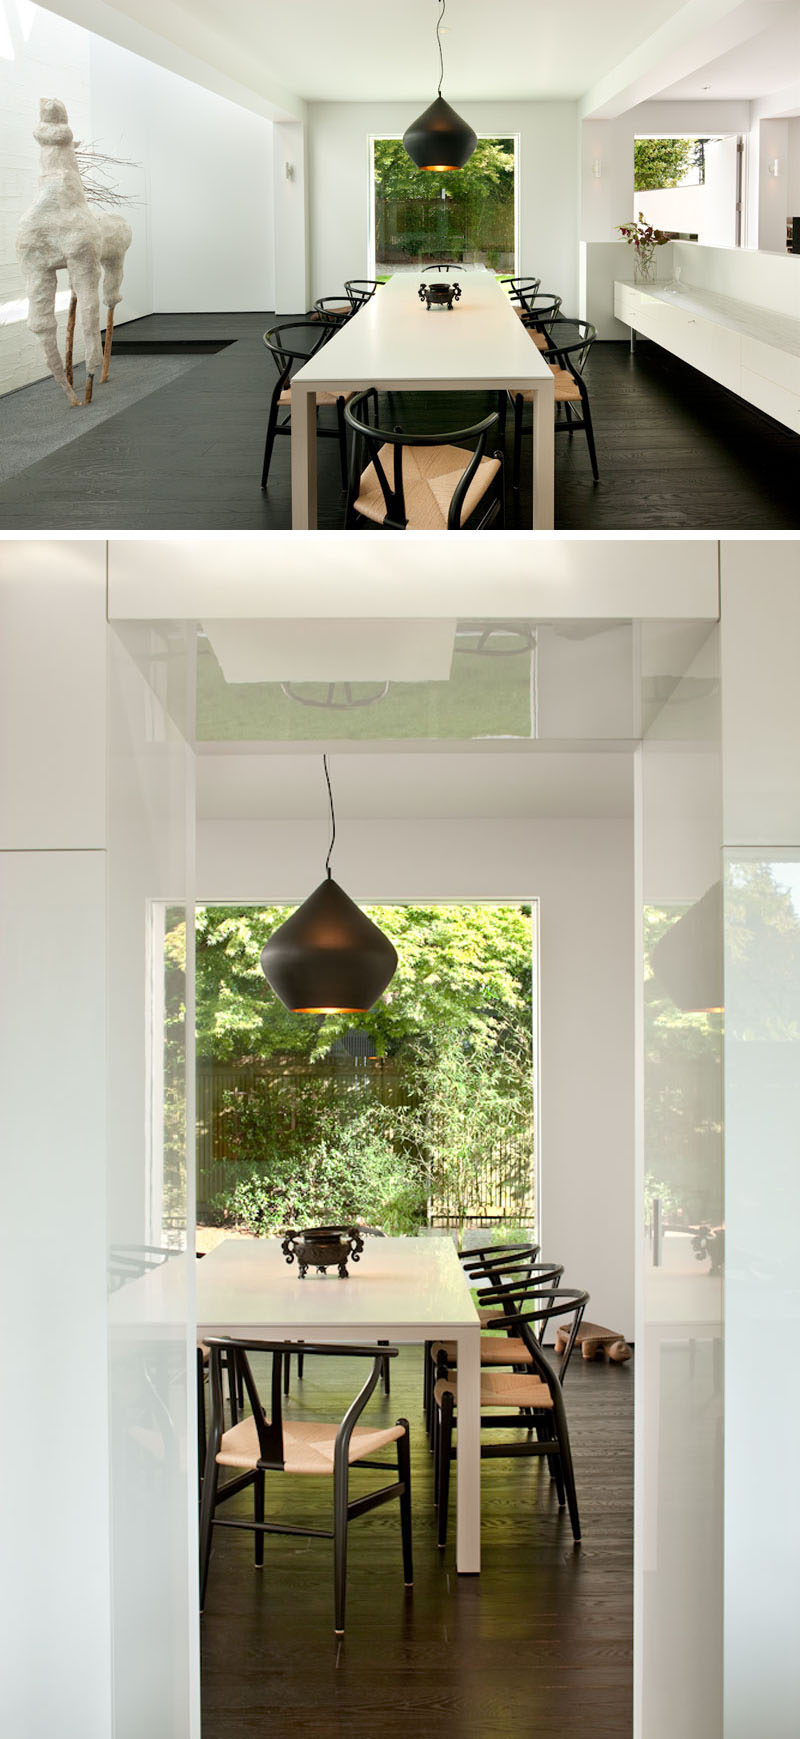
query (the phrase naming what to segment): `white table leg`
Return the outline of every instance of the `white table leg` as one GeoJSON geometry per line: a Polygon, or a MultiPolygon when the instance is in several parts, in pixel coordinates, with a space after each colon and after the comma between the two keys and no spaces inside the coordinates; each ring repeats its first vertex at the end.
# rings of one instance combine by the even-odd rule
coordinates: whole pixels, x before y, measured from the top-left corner
{"type": "Polygon", "coordinates": [[[317,461],[316,438],[316,393],[294,382],[292,388],[291,430],[292,528],[296,530],[317,529],[317,461]]]}
{"type": "Polygon", "coordinates": [[[456,1566],[460,1574],[477,1574],[480,1570],[480,1329],[478,1323],[457,1334],[458,1401],[457,1406],[457,1523],[456,1566]]]}
{"type": "Polygon", "coordinates": [[[554,389],[551,382],[543,381],[534,391],[532,440],[533,452],[533,529],[550,530],[554,528],[554,389]]]}

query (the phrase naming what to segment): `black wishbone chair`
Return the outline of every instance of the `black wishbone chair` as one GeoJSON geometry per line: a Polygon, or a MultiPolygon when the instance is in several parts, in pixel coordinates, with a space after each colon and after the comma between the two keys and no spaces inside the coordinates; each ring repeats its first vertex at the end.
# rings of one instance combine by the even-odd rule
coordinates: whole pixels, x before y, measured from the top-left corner
{"type": "Polygon", "coordinates": [[[536,347],[543,351],[547,349],[549,341],[549,330],[552,323],[559,315],[562,299],[554,293],[542,292],[527,299],[520,312],[523,324],[536,347]]]}
{"type": "Polygon", "coordinates": [[[515,311],[520,317],[524,317],[529,299],[536,296],[540,285],[540,279],[535,277],[502,277],[499,282],[508,288],[509,299],[515,305],[515,311]]]}
{"type": "Polygon", "coordinates": [[[499,428],[499,413],[493,412],[471,427],[430,434],[378,427],[374,393],[358,393],[345,407],[345,420],[355,433],[351,454],[345,527],[353,527],[359,520],[388,529],[438,530],[483,529],[497,519],[504,522],[503,455],[499,449],[490,457],[486,452],[488,435],[499,428]],[[461,450],[464,443],[474,443],[474,450],[468,454],[461,450]],[[370,407],[375,411],[375,422],[370,422],[370,407]],[[364,455],[369,462],[362,468],[364,455]]]}
{"type": "MultiPolygon", "coordinates": [[[[589,1296],[587,1292],[561,1288],[538,1292],[535,1286],[502,1293],[501,1314],[492,1319],[494,1328],[507,1330],[524,1341],[531,1358],[527,1370],[481,1370],[481,1430],[523,1430],[526,1436],[521,1440],[481,1443],[481,1459],[532,1457],[545,1457],[556,1488],[559,1508],[568,1507],[574,1541],[582,1538],[563,1388],[564,1379],[589,1296]],[[568,1339],[556,1371],[549,1362],[531,1325],[547,1320],[571,1317],[568,1339]]],[[[434,1392],[434,1458],[439,1548],[446,1544],[451,1462],[457,1453],[453,1441],[457,1401],[457,1371],[438,1378],[434,1392]]]]}
{"type": "MultiPolygon", "coordinates": [[[[546,344],[540,346],[544,358],[553,373],[556,419],[554,432],[572,435],[577,429],[585,432],[594,482],[599,482],[599,476],[587,385],[583,377],[583,371],[596,336],[596,328],[590,323],[581,319],[559,315],[546,326],[546,344]],[[563,406],[564,420],[560,419],[563,406]]],[[[532,402],[533,391],[514,394],[514,435],[513,488],[519,490],[523,411],[525,402],[532,402]]]]}
{"type": "Polygon", "coordinates": [[[356,310],[348,297],[341,294],[337,296],[320,297],[316,299],[313,310],[309,311],[309,318],[333,321],[337,326],[346,323],[353,315],[356,310]]]}
{"type": "MultiPolygon", "coordinates": [[[[478,1292],[479,1300],[489,1298],[512,1285],[518,1288],[531,1284],[534,1275],[539,1286],[557,1286],[563,1274],[563,1265],[535,1261],[539,1251],[539,1245],[530,1245],[494,1264],[487,1262],[479,1267],[463,1269],[472,1288],[488,1287],[488,1291],[478,1292]]],[[[436,1379],[457,1365],[457,1342],[436,1340],[425,1342],[423,1399],[429,1443],[432,1437],[433,1419],[433,1390],[436,1379]]],[[[481,1334],[481,1364],[494,1367],[517,1363],[522,1367],[528,1363],[526,1350],[510,1337],[488,1332],[481,1334]],[[515,1361],[516,1351],[520,1357],[515,1361]]],[[[487,1329],[493,1317],[497,1316],[498,1304],[494,1302],[487,1307],[477,1306],[481,1329],[487,1329]]]]}
{"type": "Polygon", "coordinates": [[[345,284],[345,289],[354,311],[357,311],[369,301],[380,287],[379,282],[373,279],[366,279],[362,280],[348,280],[345,284]]]}
{"type": "Polygon", "coordinates": [[[289,1347],[286,1342],[209,1336],[210,1363],[209,1376],[211,1411],[200,1514],[200,1609],[204,1607],[214,1527],[227,1527],[255,1533],[255,1567],[263,1567],[265,1533],[334,1539],[335,1634],[344,1633],[348,1525],[352,1519],[395,1498],[399,1499],[405,1585],[413,1584],[409,1428],[407,1420],[399,1419],[393,1427],[371,1427],[357,1424],[379,1380],[384,1360],[397,1355],[397,1349],[368,1345],[307,1344],[304,1350],[317,1356],[371,1359],[371,1371],[340,1423],[282,1420],[282,1364],[289,1347]],[[318,1529],[265,1521],[265,1474],[327,1475],[333,1479],[333,1529],[318,1529]],[[235,1364],[253,1411],[228,1430],[223,1425],[222,1354],[235,1364]],[[373,1455],[396,1443],[397,1477],[373,1492],[351,1499],[349,1495],[349,1472],[351,1465],[392,1473],[391,1464],[373,1461],[373,1455]],[[247,1356],[250,1352],[271,1355],[270,1416],[266,1416],[247,1356]],[[250,1486],[254,1489],[254,1519],[222,1519],[215,1514],[220,1504],[250,1486]],[[223,1484],[218,1483],[221,1466],[239,1470],[223,1484]]]}
{"type": "MultiPolygon", "coordinates": [[[[291,378],[294,372],[308,362],[339,328],[341,321],[315,316],[283,322],[263,334],[263,342],[275,362],[277,377],[270,401],[262,471],[261,488],[266,491],[275,439],[278,435],[291,435],[291,378]],[[281,410],[286,413],[281,421],[281,410]]],[[[320,390],[316,396],[318,437],[336,438],[339,442],[342,486],[347,487],[347,445],[344,418],[346,396],[320,390]],[[321,407],[336,408],[336,427],[328,428],[319,426],[319,411],[321,407]]]]}

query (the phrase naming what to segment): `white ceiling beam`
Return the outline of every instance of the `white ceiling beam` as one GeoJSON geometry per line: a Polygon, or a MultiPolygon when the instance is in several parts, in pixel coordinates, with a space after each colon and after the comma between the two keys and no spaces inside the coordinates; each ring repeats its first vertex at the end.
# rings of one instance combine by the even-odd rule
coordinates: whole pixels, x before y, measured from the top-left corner
{"type": "Polygon", "coordinates": [[[778,0],[695,0],[688,0],[673,16],[585,94],[578,107],[581,119],[612,119],[661,93],[671,85],[767,28],[783,7],[778,0]]]}
{"type": "Polygon", "coordinates": [[[452,533],[437,541],[424,533],[355,532],[322,538],[319,533],[275,532],[269,538],[186,536],[113,540],[108,544],[109,616],[111,621],[257,621],[301,618],[429,619],[433,618],[648,619],[716,620],[718,613],[718,560],[716,540],[678,534],[669,540],[634,535],[622,538],[578,534],[569,538],[528,538],[509,533],[452,533]]]}
{"type": "MultiPolygon", "coordinates": [[[[234,103],[272,121],[305,120],[305,101],[272,78],[264,65],[254,60],[245,40],[237,40],[192,18],[187,9],[171,0],[134,0],[127,6],[109,4],[106,0],[42,0],[44,8],[234,103]]],[[[225,19],[225,8],[220,8],[221,19],[225,19]]]]}

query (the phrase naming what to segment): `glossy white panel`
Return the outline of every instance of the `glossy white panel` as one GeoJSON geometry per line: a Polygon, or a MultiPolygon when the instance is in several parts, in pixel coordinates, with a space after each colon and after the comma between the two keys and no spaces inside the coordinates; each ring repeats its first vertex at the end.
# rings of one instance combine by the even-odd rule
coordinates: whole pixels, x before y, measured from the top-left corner
{"type": "Polygon", "coordinates": [[[726,844],[735,845],[793,845],[800,840],[800,686],[797,675],[800,634],[800,545],[795,541],[725,541],[721,547],[723,698],[723,764],[726,844]]]}
{"type": "Polygon", "coordinates": [[[14,541],[0,543],[0,846],[7,849],[102,848],[105,843],[105,548],[102,542],[14,541]]]}
{"type": "Polygon", "coordinates": [[[0,1320],[3,1324],[2,1537],[3,1572],[0,1578],[0,1666],[4,1731],[27,1739],[60,1732],[80,1734],[82,1739],[107,1739],[112,1729],[109,1594],[108,1448],[105,1299],[105,854],[70,851],[0,853],[0,1141],[4,1232],[0,1279],[0,1320]]]}
{"type": "Polygon", "coordinates": [[[136,540],[114,540],[109,547],[109,611],[111,621],[213,618],[258,620],[304,616],[325,618],[488,617],[718,619],[717,545],[716,540],[635,538],[594,540],[510,537],[505,534],[451,534],[436,544],[434,561],[427,534],[343,533],[326,543],[323,563],[315,535],[273,533],[268,541],[237,537],[136,540]]]}
{"type": "Polygon", "coordinates": [[[727,1249],[726,1297],[725,1622],[725,1739],[745,1739],[762,1729],[773,1739],[796,1739],[800,1706],[800,1656],[797,1609],[797,1553],[800,1536],[800,1403],[795,1377],[800,1319],[798,1252],[800,1220],[800,849],[790,852],[727,852],[725,877],[727,1249]],[[761,1466],[767,1482],[762,1502],[753,1462],[753,1428],[765,1435],[761,1466]]]}
{"type": "Polygon", "coordinates": [[[185,959],[185,914],[192,901],[191,876],[194,796],[190,753],[156,697],[112,633],[110,638],[109,743],[109,1122],[108,1126],[109,1358],[115,1739],[141,1739],[142,1733],[168,1731],[171,1739],[197,1735],[196,1490],[194,1406],[194,1252],[185,1230],[193,1217],[192,1095],[193,1047],[192,957],[185,959]],[[150,1264],[164,1261],[171,1269],[173,1307],[170,1322],[154,1324],[136,1313],[136,1279],[150,1264]],[[124,1335],[118,1329],[119,1297],[129,1292],[132,1303],[124,1335]],[[179,1013],[185,999],[187,1022],[179,1013]]]}
{"type": "Polygon", "coordinates": [[[720,1739],[722,1715],[722,1285],[718,1261],[723,1249],[722,1016],[697,1007],[718,1004],[722,913],[719,892],[722,837],[717,649],[714,636],[692,665],[696,686],[678,683],[658,711],[638,753],[636,802],[640,995],[637,1016],[637,1358],[635,1592],[635,1734],[643,1739],[720,1739]],[[698,956],[719,966],[698,997],[694,970],[698,956]]]}

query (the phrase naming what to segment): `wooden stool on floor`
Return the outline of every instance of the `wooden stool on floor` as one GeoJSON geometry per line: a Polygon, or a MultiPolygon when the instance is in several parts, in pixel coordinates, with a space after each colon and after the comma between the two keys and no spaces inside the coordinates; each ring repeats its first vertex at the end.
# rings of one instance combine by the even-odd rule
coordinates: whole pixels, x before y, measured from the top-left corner
{"type": "MultiPolygon", "coordinates": [[[[575,1338],[585,1360],[591,1360],[601,1355],[607,1357],[610,1362],[625,1362],[632,1357],[632,1349],[618,1332],[584,1321],[579,1328],[575,1338]]],[[[565,1351],[569,1330],[559,1326],[556,1333],[556,1352],[560,1355],[565,1351]]]]}

